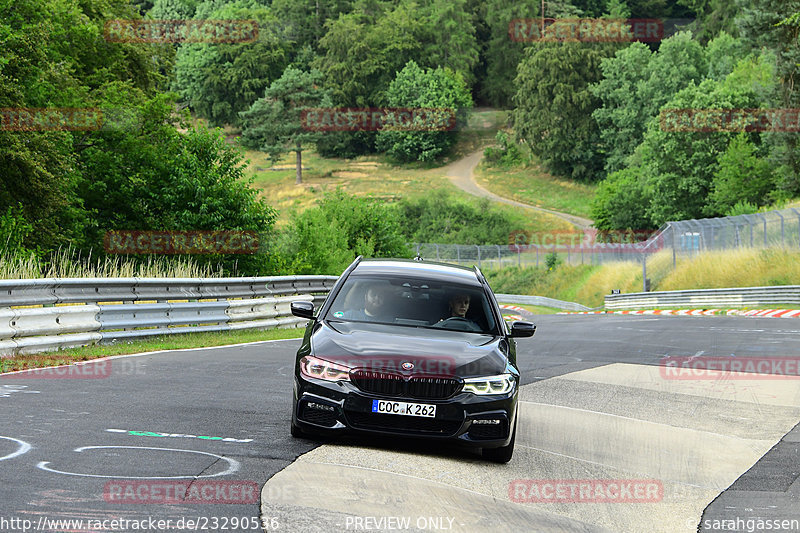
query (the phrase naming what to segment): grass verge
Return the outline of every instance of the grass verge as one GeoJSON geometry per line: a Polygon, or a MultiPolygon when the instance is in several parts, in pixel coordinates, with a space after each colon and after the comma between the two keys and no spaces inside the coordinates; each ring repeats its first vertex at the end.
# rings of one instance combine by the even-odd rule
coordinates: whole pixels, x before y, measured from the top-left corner
{"type": "Polygon", "coordinates": [[[237,331],[181,334],[160,336],[147,339],[103,345],[95,345],[34,354],[22,354],[0,360],[0,372],[6,372],[60,365],[112,356],[164,350],[174,350],[227,345],[268,340],[302,338],[304,328],[294,329],[246,330],[237,331]]]}
{"type": "MultiPolygon", "coordinates": [[[[716,252],[707,252],[691,258],[679,259],[673,270],[671,251],[664,251],[650,257],[647,262],[647,275],[651,280],[651,291],[789,285],[800,284],[800,252],[781,249],[744,249],[716,252]]],[[[552,272],[543,267],[515,267],[483,270],[494,291],[499,293],[539,295],[582,304],[592,308],[602,306],[605,295],[610,294],[612,289],[618,289],[623,293],[638,292],[642,291],[642,265],[637,262],[611,262],[600,265],[559,265],[552,272]]]]}
{"type": "Polygon", "coordinates": [[[553,177],[542,170],[538,165],[522,168],[505,169],[497,167],[490,167],[484,161],[475,169],[475,179],[481,186],[501,196],[519,201],[530,205],[584,217],[591,218],[590,205],[595,194],[596,186],[553,177]]]}

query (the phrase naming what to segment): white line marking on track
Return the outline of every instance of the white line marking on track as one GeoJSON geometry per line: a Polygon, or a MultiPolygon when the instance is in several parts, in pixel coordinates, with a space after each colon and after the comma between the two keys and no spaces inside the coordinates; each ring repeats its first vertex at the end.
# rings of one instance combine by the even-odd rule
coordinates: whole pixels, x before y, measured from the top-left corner
{"type": "Polygon", "coordinates": [[[76,448],[74,451],[79,453],[85,450],[94,449],[106,449],[110,448],[121,449],[140,449],[177,452],[201,454],[211,456],[226,461],[229,465],[228,469],[222,472],[215,474],[192,476],[131,476],[119,475],[113,476],[90,474],[86,474],[62,471],[53,469],[47,466],[51,462],[47,461],[39,462],[36,466],[42,470],[55,473],[82,477],[105,478],[128,479],[195,479],[217,477],[232,474],[236,472],[240,469],[240,463],[233,459],[211,453],[194,450],[148,447],[126,446],[87,446],[76,448]]]}
{"type": "Polygon", "coordinates": [[[6,456],[0,457],[0,461],[11,459],[24,454],[28,452],[32,447],[29,443],[12,437],[0,436],[0,439],[4,439],[12,441],[18,444],[19,448],[14,452],[6,456]]]}

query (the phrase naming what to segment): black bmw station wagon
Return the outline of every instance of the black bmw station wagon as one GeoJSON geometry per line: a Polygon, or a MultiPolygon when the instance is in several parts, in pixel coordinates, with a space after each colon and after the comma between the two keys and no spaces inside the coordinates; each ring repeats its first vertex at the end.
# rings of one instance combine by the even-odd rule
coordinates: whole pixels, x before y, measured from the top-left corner
{"type": "Polygon", "coordinates": [[[291,429],[293,437],[351,432],[442,439],[482,449],[485,459],[507,463],[512,457],[515,437],[519,378],[513,337],[530,337],[536,331],[533,323],[518,321],[506,326],[495,298],[480,269],[446,264],[397,259],[363,259],[359,257],[343,273],[315,317],[313,302],[292,302],[293,315],[311,319],[297,355],[294,378],[294,396],[291,429]]]}

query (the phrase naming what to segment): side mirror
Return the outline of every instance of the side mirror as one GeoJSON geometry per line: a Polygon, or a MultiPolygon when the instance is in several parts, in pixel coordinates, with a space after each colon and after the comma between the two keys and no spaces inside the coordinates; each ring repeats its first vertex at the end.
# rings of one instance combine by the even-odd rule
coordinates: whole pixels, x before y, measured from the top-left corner
{"type": "Polygon", "coordinates": [[[530,322],[522,321],[515,321],[511,323],[511,327],[510,336],[516,338],[525,337],[529,337],[533,336],[536,330],[536,325],[530,322]]]}
{"type": "Polygon", "coordinates": [[[294,302],[291,302],[290,306],[291,308],[291,313],[295,316],[302,318],[313,319],[314,317],[314,306],[313,302],[305,301],[298,301],[294,302]]]}

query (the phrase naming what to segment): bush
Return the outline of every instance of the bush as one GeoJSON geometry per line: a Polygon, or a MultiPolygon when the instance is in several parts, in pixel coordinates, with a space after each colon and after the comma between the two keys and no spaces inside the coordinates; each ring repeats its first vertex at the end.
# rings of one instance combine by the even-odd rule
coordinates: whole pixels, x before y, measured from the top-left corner
{"type": "Polygon", "coordinates": [[[447,123],[451,113],[461,114],[467,108],[473,107],[470,93],[461,77],[449,70],[440,68],[423,70],[412,59],[397,75],[390,85],[385,96],[389,107],[445,109],[444,113],[434,123],[428,118],[419,120],[419,131],[403,131],[402,127],[394,131],[391,126],[384,126],[377,136],[376,147],[401,161],[432,161],[446,152],[455,141],[455,133],[450,131],[429,131],[432,126],[447,123]]]}
{"type": "Polygon", "coordinates": [[[284,254],[287,267],[293,274],[319,274],[338,275],[359,255],[370,257],[411,257],[411,252],[407,247],[400,228],[400,217],[397,209],[372,200],[348,195],[340,190],[321,199],[318,206],[307,210],[293,217],[291,228],[281,236],[280,253],[284,254]]]}

